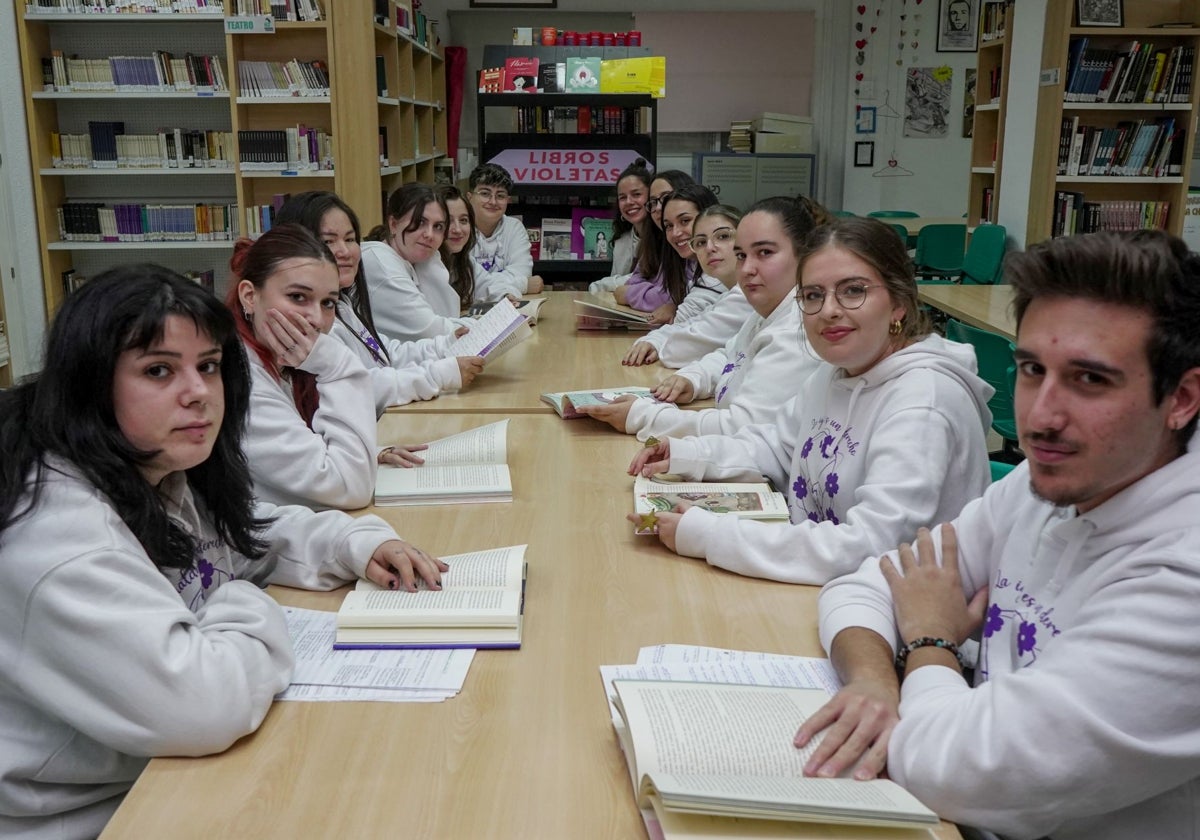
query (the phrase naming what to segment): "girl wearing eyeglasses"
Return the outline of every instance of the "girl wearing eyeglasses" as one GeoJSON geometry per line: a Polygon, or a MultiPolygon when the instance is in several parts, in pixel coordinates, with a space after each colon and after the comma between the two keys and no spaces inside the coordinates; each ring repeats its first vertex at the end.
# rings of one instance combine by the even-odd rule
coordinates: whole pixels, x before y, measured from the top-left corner
{"type": "Polygon", "coordinates": [[[797,583],[820,584],[855,570],[862,560],[911,538],[919,527],[953,519],[965,503],[981,494],[990,479],[985,435],[991,419],[987,404],[993,390],[977,376],[973,349],[930,333],[919,307],[911,263],[901,242],[884,224],[870,218],[844,218],[811,232],[800,261],[799,303],[810,347],[826,362],[798,385],[798,393],[771,421],[745,426],[733,435],[672,438],[640,452],[630,465],[630,474],[676,473],[690,480],[758,480],[765,474],[788,498],[791,524],[784,526],[720,516],[682,504],[656,517],[658,538],[672,550],[745,575],[797,583]]]}
{"type": "MultiPolygon", "coordinates": [[[[659,383],[652,398],[625,400],[578,410],[605,421],[620,431],[635,433],[640,437],[699,434],[732,434],[744,425],[767,421],[796,393],[797,383],[818,366],[818,360],[807,351],[794,298],[801,243],[813,226],[810,213],[792,199],[780,197],[757,202],[738,225],[732,255],[736,260],[739,287],[753,313],[728,343],[659,383]],[[717,407],[693,411],[674,405],[714,395],[717,407]]],[[[668,202],[668,217],[676,202],[668,202]]]]}

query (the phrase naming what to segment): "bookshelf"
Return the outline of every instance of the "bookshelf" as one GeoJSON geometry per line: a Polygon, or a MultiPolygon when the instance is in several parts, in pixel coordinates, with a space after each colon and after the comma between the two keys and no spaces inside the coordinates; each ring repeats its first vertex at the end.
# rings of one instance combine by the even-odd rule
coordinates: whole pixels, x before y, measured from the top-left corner
{"type": "Polygon", "coordinates": [[[980,16],[982,29],[978,52],[975,101],[973,120],[968,208],[968,233],[980,224],[995,223],[999,196],[1001,163],[1003,159],[1003,141],[1011,46],[1008,36],[1015,4],[1007,2],[985,4],[980,16]]]}
{"type": "MultiPolygon", "coordinates": [[[[1178,102],[1087,101],[1095,98],[1070,71],[1087,49],[1101,91],[1107,70],[1132,42],[1154,45],[1147,53],[1164,52],[1164,71],[1172,48],[1190,49],[1193,67],[1200,47],[1200,3],[1195,0],[1141,0],[1123,3],[1124,27],[1082,27],[1075,24],[1075,0],[1047,0],[1040,82],[1034,128],[1041,141],[1034,145],[1030,175],[1031,188],[1027,218],[1026,242],[1036,242],[1061,232],[1071,232],[1071,205],[1075,208],[1074,219],[1084,227],[1103,212],[1107,224],[1160,226],[1176,235],[1181,234],[1195,135],[1195,114],[1199,87],[1191,80],[1183,81],[1178,102]],[[1073,136],[1075,125],[1094,128],[1095,143],[1106,132],[1114,140],[1123,126],[1127,135],[1141,126],[1172,125],[1177,147],[1173,158],[1177,171],[1137,169],[1124,174],[1082,172],[1071,160],[1070,136],[1064,139],[1063,124],[1070,126],[1065,133],[1073,136]],[[1193,26],[1163,28],[1156,24],[1187,22],[1193,26]],[[1066,172],[1060,164],[1060,150],[1066,153],[1066,172]]],[[[1156,149],[1148,131],[1145,161],[1153,161],[1156,149]]],[[[1080,156],[1095,159],[1095,149],[1081,148],[1080,156]]],[[[1127,163],[1138,163],[1137,151],[1131,147],[1127,163]]],[[[1153,79],[1152,68],[1147,83],[1153,79]]]]}
{"type": "MultiPolygon", "coordinates": [[[[444,63],[433,27],[399,29],[397,19],[414,22],[411,0],[341,3],[335,16],[319,21],[275,21],[273,34],[227,31],[225,11],[237,10],[234,0],[205,13],[103,14],[37,13],[17,0],[18,34],[27,117],[47,314],[52,315],[65,296],[63,274],[74,271],[87,277],[121,262],[150,260],[177,270],[213,270],[221,293],[234,236],[248,231],[246,209],[270,204],[281,196],[309,189],[334,189],[358,212],[365,229],[383,220],[381,196],[407,180],[433,181],[434,168],[447,149],[444,63]],[[173,166],[56,166],[52,135],[89,135],[89,122],[123,122],[125,134],[152,135],[161,127],[212,129],[226,134],[228,165],[188,168],[173,166]],[[44,90],[42,60],[58,50],[66,57],[150,56],[154,51],[212,56],[226,82],[224,90],[44,90]],[[102,234],[74,240],[60,236],[58,209],[65,204],[213,205],[233,219],[228,238],[110,241],[102,234]],[[329,168],[307,169],[290,165],[247,167],[244,162],[246,132],[293,130],[302,125],[326,134],[329,168]],[[320,62],[328,71],[329,93],[269,97],[242,85],[238,62],[291,62],[320,62]],[[378,144],[377,129],[370,114],[389,134],[388,164],[361,152],[378,144]],[[384,65],[387,96],[377,95],[376,55],[384,65]]],[[[205,223],[220,215],[204,210],[205,223]]]]}

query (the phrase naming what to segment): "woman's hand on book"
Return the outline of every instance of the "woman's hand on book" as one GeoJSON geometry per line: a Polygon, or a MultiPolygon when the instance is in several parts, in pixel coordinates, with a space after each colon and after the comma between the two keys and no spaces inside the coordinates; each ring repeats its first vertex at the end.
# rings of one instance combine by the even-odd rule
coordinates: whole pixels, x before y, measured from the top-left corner
{"type": "MultiPolygon", "coordinates": [[[[676,534],[679,522],[682,518],[683,514],[691,505],[682,502],[671,511],[661,511],[655,513],[655,526],[653,532],[665,546],[673,552],[676,552],[676,534]]],[[[639,513],[627,514],[627,520],[638,526],[642,523],[642,517],[639,513]]]]}
{"type": "Polygon", "coordinates": [[[465,389],[471,384],[476,376],[482,372],[485,362],[483,358],[478,356],[456,357],[459,367],[461,382],[461,388],[465,389]]]}
{"type": "Polygon", "coordinates": [[[659,358],[656,348],[648,342],[642,341],[637,341],[627,353],[623,359],[622,364],[628,366],[639,366],[656,362],[659,358]]]}
{"type": "Polygon", "coordinates": [[[374,552],[364,573],[366,578],[383,587],[390,589],[403,589],[410,592],[416,591],[418,578],[423,581],[428,589],[441,590],[441,575],[448,570],[448,565],[405,541],[396,539],[382,543],[374,552]]]}
{"type": "Polygon", "coordinates": [[[672,323],[676,312],[676,305],[673,303],[667,303],[661,305],[652,311],[648,323],[652,325],[663,325],[672,323]]]}
{"type": "Polygon", "coordinates": [[[425,461],[414,453],[428,449],[427,444],[413,445],[396,445],[385,447],[378,455],[378,463],[405,468],[409,468],[423,465],[425,461]]]}
{"type": "Polygon", "coordinates": [[[675,374],[666,378],[652,390],[652,395],[660,401],[681,404],[690,403],[695,397],[695,385],[685,377],[675,374]]]}
{"type": "Polygon", "coordinates": [[[574,407],[577,412],[602,421],[608,424],[621,433],[627,433],[627,420],[632,404],[636,398],[631,395],[622,395],[609,403],[600,405],[587,405],[574,407]]]}
{"type": "Polygon", "coordinates": [[[640,450],[631,463],[627,474],[634,476],[640,475],[649,478],[655,475],[668,472],[670,465],[670,444],[669,439],[646,446],[640,450]]]}

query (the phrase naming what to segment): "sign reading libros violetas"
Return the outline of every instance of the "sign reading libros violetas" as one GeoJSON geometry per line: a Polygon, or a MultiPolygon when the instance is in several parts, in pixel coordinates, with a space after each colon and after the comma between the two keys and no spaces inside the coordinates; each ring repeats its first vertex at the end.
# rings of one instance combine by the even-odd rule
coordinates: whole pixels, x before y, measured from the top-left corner
{"type": "Polygon", "coordinates": [[[642,155],[638,151],[622,149],[584,150],[508,149],[491,158],[488,162],[503,166],[518,184],[550,185],[605,184],[615,183],[622,171],[642,155]]]}

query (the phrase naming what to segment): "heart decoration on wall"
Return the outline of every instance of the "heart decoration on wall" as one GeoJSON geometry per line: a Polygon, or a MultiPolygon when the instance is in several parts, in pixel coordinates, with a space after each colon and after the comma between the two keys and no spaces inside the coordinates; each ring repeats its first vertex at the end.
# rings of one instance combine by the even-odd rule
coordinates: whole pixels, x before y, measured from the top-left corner
{"type": "MultiPolygon", "coordinates": [[[[875,34],[876,26],[870,26],[869,32],[865,32],[864,21],[860,20],[855,22],[854,28],[857,35],[852,42],[855,50],[854,63],[857,68],[864,68],[867,62],[867,48],[870,42],[870,35],[875,34]]],[[[860,69],[854,73],[854,90],[856,98],[861,92],[861,84],[865,77],[864,71],[860,69]]],[[[868,13],[868,7],[865,2],[854,7],[859,18],[865,18],[868,13]]],[[[876,8],[875,12],[876,16],[880,15],[882,9],[876,8]]]]}

